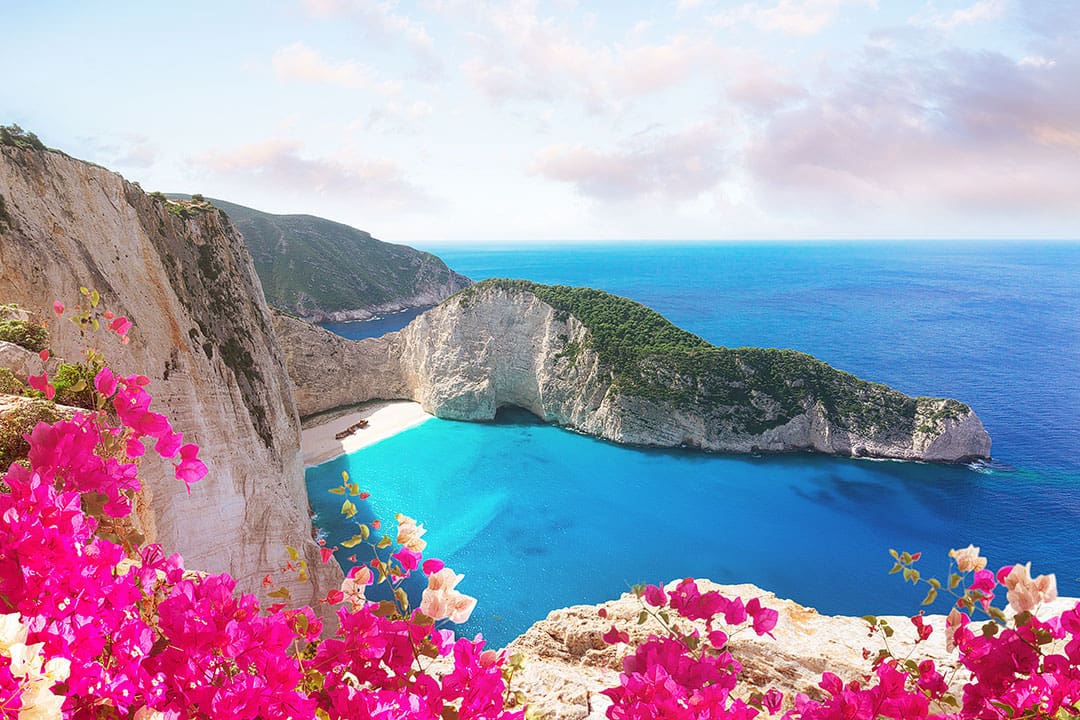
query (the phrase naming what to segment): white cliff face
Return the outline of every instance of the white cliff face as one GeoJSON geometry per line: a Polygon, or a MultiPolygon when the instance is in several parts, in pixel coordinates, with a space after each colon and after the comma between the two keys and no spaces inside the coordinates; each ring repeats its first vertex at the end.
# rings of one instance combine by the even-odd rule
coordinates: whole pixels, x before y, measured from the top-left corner
{"type": "MultiPolygon", "coordinates": [[[[557,310],[528,291],[478,286],[417,317],[407,328],[375,340],[347,341],[290,318],[282,343],[297,392],[300,415],[373,399],[413,399],[437,417],[464,420],[491,420],[500,406],[520,406],[544,420],[616,442],[659,447],[688,447],[727,452],[779,452],[813,450],[832,454],[951,462],[989,456],[990,438],[972,410],[951,411],[948,401],[928,399],[914,401],[915,415],[909,430],[851,430],[831,421],[821,401],[809,398],[802,412],[773,427],[751,433],[735,420],[731,409],[702,401],[676,402],[637,396],[616,387],[613,373],[588,346],[589,331],[575,316],[557,310]]],[[[770,413],[777,404],[773,398],[758,392],[751,398],[755,408],[770,413]]],[[[686,380],[673,375],[669,380],[675,388],[686,380]]]]}
{"type": "Polygon", "coordinates": [[[185,219],[167,213],[165,206],[116,174],[58,153],[0,147],[0,190],[9,218],[0,225],[0,302],[15,302],[49,324],[53,356],[79,361],[84,344],[75,325],[51,315],[53,300],[78,303],[80,285],[99,290],[104,306],[133,320],[130,345],[122,347],[104,332],[92,339],[118,372],[147,374],[155,409],[168,415],[176,429],[200,446],[210,474],[187,493],[167,462],[144,457],[140,470],[150,508],[150,539],[183,554],[189,567],[209,572],[230,572],[245,591],[261,593],[261,578],[286,562],[286,544],[298,548],[311,567],[310,581],[293,585],[294,600],[312,603],[341,581],[340,567],[322,564],[312,535],[299,442],[299,422],[285,366],[251,259],[234,227],[216,211],[185,219]]]}

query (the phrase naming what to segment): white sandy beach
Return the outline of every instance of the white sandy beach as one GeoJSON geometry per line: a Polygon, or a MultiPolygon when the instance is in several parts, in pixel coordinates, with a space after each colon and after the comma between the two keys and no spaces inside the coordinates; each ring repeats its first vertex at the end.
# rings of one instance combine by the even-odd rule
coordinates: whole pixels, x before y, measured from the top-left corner
{"type": "Polygon", "coordinates": [[[408,401],[380,401],[359,406],[355,410],[303,429],[301,441],[305,466],[310,467],[373,444],[426,421],[434,417],[424,411],[419,403],[408,401]],[[347,438],[336,440],[334,435],[361,419],[366,419],[369,423],[368,427],[358,429],[347,438]]]}

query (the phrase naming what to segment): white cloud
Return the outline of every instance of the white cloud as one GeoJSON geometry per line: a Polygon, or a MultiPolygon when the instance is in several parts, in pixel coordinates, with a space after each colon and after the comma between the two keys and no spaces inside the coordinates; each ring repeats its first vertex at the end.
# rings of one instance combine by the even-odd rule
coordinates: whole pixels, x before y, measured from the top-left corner
{"type": "Polygon", "coordinates": [[[932,27],[944,31],[951,31],[963,26],[995,21],[1003,16],[1006,10],[1006,0],[978,0],[971,5],[957,9],[951,12],[945,13],[931,9],[924,14],[913,17],[910,21],[914,24],[932,27]]]}
{"type": "Polygon", "coordinates": [[[603,112],[620,108],[633,98],[660,93],[683,84],[694,77],[712,73],[729,53],[704,36],[688,33],[677,34],[659,43],[644,41],[647,26],[637,22],[629,28],[623,42],[591,44],[579,38],[570,25],[557,19],[538,15],[532,3],[520,1],[512,4],[491,3],[483,10],[476,8],[481,29],[474,29],[467,36],[475,54],[461,64],[461,70],[470,83],[491,100],[500,102],[512,99],[549,101],[569,97],[581,102],[592,112],[603,112]]]}
{"type": "Polygon", "coordinates": [[[351,21],[368,36],[379,40],[404,43],[414,53],[416,57],[431,69],[442,68],[435,51],[435,43],[424,24],[405,14],[399,12],[397,0],[303,0],[303,4],[312,15],[322,18],[342,18],[351,21]]]}
{"type": "Polygon", "coordinates": [[[332,85],[348,89],[367,89],[385,96],[397,95],[400,91],[399,83],[378,79],[374,70],[369,66],[351,61],[335,62],[326,60],[315,51],[301,42],[297,42],[277,51],[272,58],[272,66],[275,76],[280,79],[332,85]]]}
{"type": "Polygon", "coordinates": [[[626,201],[644,198],[659,198],[678,201],[691,199],[714,188],[727,171],[722,132],[713,124],[699,124],[672,134],[649,134],[635,138],[615,149],[597,149],[579,145],[556,145],[545,148],[537,156],[530,170],[534,174],[573,185],[581,194],[601,201],[626,201]]]}
{"type": "Polygon", "coordinates": [[[194,158],[192,164],[212,174],[242,181],[246,184],[272,189],[277,192],[303,196],[317,195],[345,199],[361,207],[374,207],[395,209],[431,207],[433,201],[426,193],[405,179],[401,168],[391,161],[377,158],[343,160],[339,154],[334,159],[306,155],[300,142],[284,139],[274,139],[225,151],[220,151],[194,158]]]}
{"type": "Polygon", "coordinates": [[[876,0],[780,0],[774,4],[757,2],[745,3],[733,9],[716,14],[709,19],[716,26],[726,28],[749,23],[766,32],[776,32],[790,36],[808,36],[818,34],[834,22],[845,4],[855,4],[876,6],[876,0]]]}

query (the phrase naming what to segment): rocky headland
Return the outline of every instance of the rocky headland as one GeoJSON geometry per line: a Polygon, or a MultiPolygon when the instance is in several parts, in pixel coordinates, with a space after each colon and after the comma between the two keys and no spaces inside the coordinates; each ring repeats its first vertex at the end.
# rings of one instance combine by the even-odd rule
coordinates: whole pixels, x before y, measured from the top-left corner
{"type": "MultiPolygon", "coordinates": [[[[246,591],[261,592],[261,577],[286,562],[285,545],[296,547],[312,568],[307,583],[293,583],[294,600],[313,603],[342,581],[336,563],[323,564],[312,531],[303,476],[299,420],[283,358],[252,260],[236,229],[224,214],[204,203],[175,203],[146,193],[117,174],[41,146],[0,145],[0,302],[17,304],[31,324],[47,325],[51,372],[60,359],[80,362],[85,343],[77,326],[52,315],[53,300],[78,303],[81,285],[99,290],[104,306],[134,321],[127,347],[94,337],[117,372],[147,374],[156,410],[166,413],[188,441],[199,444],[210,474],[188,491],[174,477],[171,464],[146,455],[139,470],[144,486],[140,519],[146,538],[184,555],[190,568],[232,574],[246,591]]],[[[24,382],[28,373],[42,369],[37,353],[2,347],[0,353],[11,377],[24,382]]],[[[18,411],[21,403],[10,400],[8,413],[18,411]]]]}
{"type": "Polygon", "coordinates": [[[977,416],[967,405],[952,399],[911,397],[883,385],[865,381],[793,350],[717,347],[681,329],[641,304],[596,290],[540,285],[524,281],[489,280],[470,287],[420,316],[402,331],[355,343],[282,313],[273,317],[302,416],[373,399],[412,399],[437,417],[461,420],[491,420],[501,406],[519,406],[548,422],[620,443],[744,453],[811,450],[835,455],[960,463],[990,457],[991,439],[977,416]]]}

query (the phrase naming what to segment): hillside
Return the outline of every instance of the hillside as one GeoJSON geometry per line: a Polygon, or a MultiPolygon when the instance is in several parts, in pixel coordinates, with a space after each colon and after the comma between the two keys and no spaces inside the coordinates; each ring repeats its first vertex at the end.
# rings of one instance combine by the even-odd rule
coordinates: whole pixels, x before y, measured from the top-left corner
{"type": "MultiPolygon", "coordinates": [[[[358,229],[311,215],[276,215],[217,199],[211,199],[212,204],[224,211],[243,236],[254,261],[268,303],[272,306],[314,322],[368,319],[378,313],[436,304],[469,284],[469,279],[452,271],[436,256],[410,247],[383,242],[358,229]]],[[[191,197],[186,195],[168,195],[172,197],[191,197]]]]}

